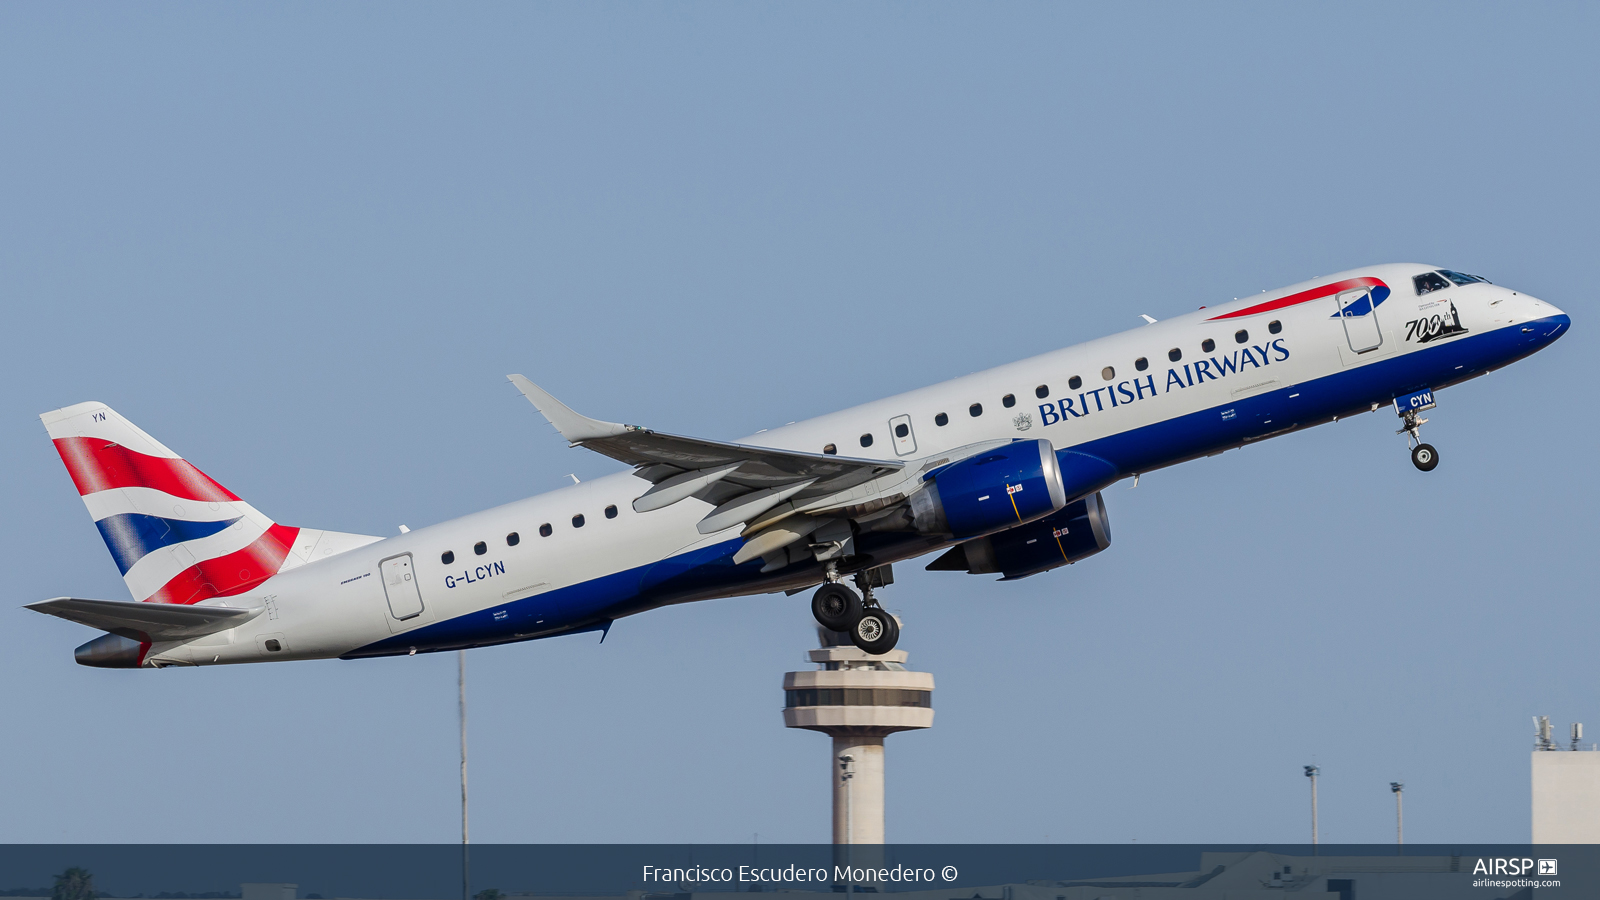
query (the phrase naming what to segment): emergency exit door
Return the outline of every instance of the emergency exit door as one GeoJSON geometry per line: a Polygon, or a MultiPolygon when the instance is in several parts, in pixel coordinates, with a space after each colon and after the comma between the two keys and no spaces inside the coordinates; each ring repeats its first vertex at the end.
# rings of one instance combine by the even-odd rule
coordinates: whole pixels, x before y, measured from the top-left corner
{"type": "Polygon", "coordinates": [[[1362,289],[1346,291],[1336,294],[1337,314],[1341,319],[1350,349],[1358,354],[1378,348],[1383,341],[1376,311],[1373,305],[1370,289],[1362,289]]]}
{"type": "Polygon", "coordinates": [[[916,442],[909,415],[901,415],[890,420],[890,428],[896,453],[900,456],[905,456],[916,452],[916,442]]]}
{"type": "Polygon", "coordinates": [[[385,560],[381,564],[380,570],[388,603],[392,616],[398,620],[406,620],[420,615],[424,609],[410,553],[385,560]]]}

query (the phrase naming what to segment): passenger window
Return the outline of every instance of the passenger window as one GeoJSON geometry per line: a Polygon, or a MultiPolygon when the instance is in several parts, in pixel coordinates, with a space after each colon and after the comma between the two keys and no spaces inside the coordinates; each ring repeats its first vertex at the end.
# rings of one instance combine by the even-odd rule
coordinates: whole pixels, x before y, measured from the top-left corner
{"type": "Polygon", "coordinates": [[[444,551],[441,555],[441,562],[446,565],[449,565],[453,563],[455,558],[453,551],[444,551]]]}
{"type": "Polygon", "coordinates": [[[1168,352],[1169,361],[1176,362],[1180,361],[1182,357],[1181,349],[1173,348],[1168,352]]]}
{"type": "Polygon", "coordinates": [[[542,537],[550,537],[553,533],[553,526],[549,523],[544,523],[539,527],[539,532],[542,537]]]}
{"type": "Polygon", "coordinates": [[[1135,366],[1137,371],[1143,371],[1147,370],[1149,366],[1148,359],[1144,357],[1141,357],[1135,361],[1135,366]]]}
{"type": "Polygon", "coordinates": [[[572,517],[571,521],[573,528],[580,528],[584,526],[585,522],[585,517],[581,514],[577,514],[572,517]]]}
{"type": "Polygon", "coordinates": [[[822,452],[827,455],[836,455],[837,451],[836,444],[830,443],[824,446],[822,452]]]}
{"type": "Polygon", "coordinates": [[[1113,367],[1109,366],[1103,368],[1102,373],[1103,380],[1108,381],[1112,381],[1115,377],[1115,371],[1113,367]]]}
{"type": "Polygon", "coordinates": [[[264,644],[265,648],[270,652],[277,652],[281,651],[281,643],[276,639],[267,639],[264,644]]]}
{"type": "Polygon", "coordinates": [[[1005,408],[1015,407],[1016,399],[1014,394],[1008,394],[1003,397],[1002,402],[1005,408]]]}
{"type": "Polygon", "coordinates": [[[873,443],[873,435],[870,433],[866,433],[860,436],[860,444],[863,448],[870,447],[873,443]]]}
{"type": "Polygon", "coordinates": [[[969,408],[969,414],[973,417],[981,416],[983,409],[981,403],[974,403],[969,408]]]}
{"type": "Polygon", "coordinates": [[[618,508],[614,505],[608,505],[604,511],[605,517],[609,519],[613,519],[617,517],[618,513],[618,508]]]}
{"type": "Polygon", "coordinates": [[[474,553],[477,555],[482,555],[486,554],[487,550],[486,542],[481,541],[474,544],[474,553]]]}
{"type": "Polygon", "coordinates": [[[940,427],[942,427],[948,424],[948,414],[941,412],[935,416],[935,424],[940,427]]]}
{"type": "Polygon", "coordinates": [[[908,436],[910,430],[908,425],[904,423],[900,423],[895,426],[895,435],[899,438],[904,438],[908,436]]]}
{"type": "Polygon", "coordinates": [[[1416,295],[1421,296],[1439,290],[1448,288],[1450,284],[1438,273],[1431,272],[1416,276],[1413,278],[1416,295]]]}
{"type": "Polygon", "coordinates": [[[1203,352],[1208,353],[1215,351],[1215,341],[1208,338],[1203,341],[1201,345],[1203,352]]]}
{"type": "Polygon", "coordinates": [[[1274,320],[1269,323],[1268,328],[1270,334],[1279,334],[1282,330],[1282,326],[1281,321],[1274,320]]]}
{"type": "Polygon", "coordinates": [[[1078,376],[1071,376],[1068,382],[1070,390],[1078,390],[1082,385],[1082,379],[1078,376]]]}
{"type": "Polygon", "coordinates": [[[506,537],[506,542],[508,546],[517,546],[520,542],[520,535],[516,532],[511,532],[506,537]]]}
{"type": "Polygon", "coordinates": [[[1236,332],[1235,337],[1236,343],[1243,344],[1248,342],[1249,338],[1247,330],[1242,329],[1236,332]]]}
{"type": "Polygon", "coordinates": [[[1037,398],[1042,399],[1046,398],[1049,394],[1048,386],[1042,384],[1036,387],[1035,392],[1037,398]]]}

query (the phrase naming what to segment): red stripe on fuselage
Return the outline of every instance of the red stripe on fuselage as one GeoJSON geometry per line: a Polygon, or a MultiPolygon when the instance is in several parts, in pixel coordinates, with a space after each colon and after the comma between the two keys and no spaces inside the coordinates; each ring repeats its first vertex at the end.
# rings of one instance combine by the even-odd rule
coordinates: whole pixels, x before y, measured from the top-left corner
{"type": "Polygon", "coordinates": [[[298,528],[273,524],[269,529],[247,547],[233,553],[200,562],[186,569],[146,599],[150,602],[193,604],[212,597],[233,595],[251,589],[277,573],[298,535],[298,528]]]}
{"type": "Polygon", "coordinates": [[[1212,317],[1209,321],[1213,321],[1259,314],[1319,299],[1345,291],[1365,287],[1388,286],[1379,279],[1371,277],[1358,277],[1318,287],[1252,306],[1236,311],[1212,317]]]}
{"type": "Polygon", "coordinates": [[[109,489],[132,487],[146,487],[160,490],[180,498],[205,502],[238,501],[238,497],[184,460],[145,455],[104,439],[73,437],[56,439],[54,443],[80,494],[85,495],[109,489]]]}

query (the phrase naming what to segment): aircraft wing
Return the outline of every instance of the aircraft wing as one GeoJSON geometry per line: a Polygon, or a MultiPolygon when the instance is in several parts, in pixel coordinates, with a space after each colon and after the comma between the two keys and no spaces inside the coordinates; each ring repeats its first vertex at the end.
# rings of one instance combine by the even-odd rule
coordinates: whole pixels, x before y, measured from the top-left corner
{"type": "Polygon", "coordinates": [[[787,501],[795,506],[834,495],[904,468],[900,461],[862,459],[769,448],[661,433],[644,427],[596,420],[577,413],[521,375],[512,375],[508,378],[572,446],[582,446],[638,468],[636,473],[654,486],[634,502],[635,511],[648,512],[694,496],[716,506],[698,528],[705,535],[753,519],[787,501]]]}
{"type": "Polygon", "coordinates": [[[60,597],[26,605],[29,609],[52,615],[142,642],[153,642],[190,639],[226,630],[249,621],[261,612],[263,608],[234,608],[153,602],[116,601],[60,597]]]}

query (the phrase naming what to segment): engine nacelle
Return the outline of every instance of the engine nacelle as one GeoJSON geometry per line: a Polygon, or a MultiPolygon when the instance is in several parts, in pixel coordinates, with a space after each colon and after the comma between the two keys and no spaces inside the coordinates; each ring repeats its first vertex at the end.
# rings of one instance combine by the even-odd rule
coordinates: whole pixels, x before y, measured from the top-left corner
{"type": "Polygon", "coordinates": [[[959,545],[930,564],[929,570],[963,570],[973,574],[1002,573],[1005,580],[1018,579],[1082,560],[1098,553],[1110,546],[1109,520],[1098,492],[1041,519],[959,545]]]}
{"type": "Polygon", "coordinates": [[[1055,450],[1048,440],[1038,439],[1011,443],[959,461],[934,472],[925,488],[910,497],[914,528],[925,533],[948,533],[960,537],[976,536],[1025,523],[1065,507],[1067,496],[1055,450]]]}

